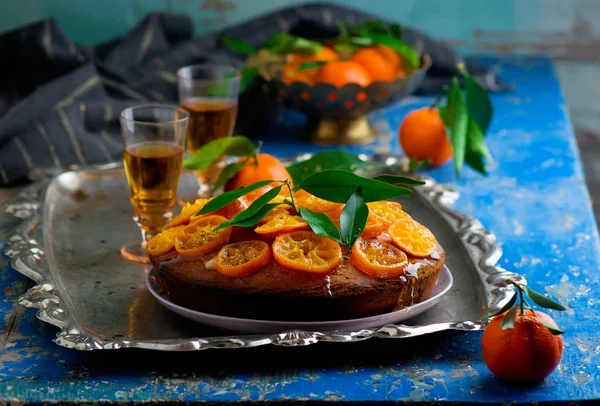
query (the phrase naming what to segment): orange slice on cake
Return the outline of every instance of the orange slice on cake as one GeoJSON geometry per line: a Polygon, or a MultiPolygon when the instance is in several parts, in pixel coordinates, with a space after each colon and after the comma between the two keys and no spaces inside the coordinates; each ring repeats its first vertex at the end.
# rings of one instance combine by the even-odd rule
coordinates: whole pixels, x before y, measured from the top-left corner
{"type": "Polygon", "coordinates": [[[257,240],[249,240],[225,245],[218,253],[216,261],[216,270],[220,273],[230,277],[242,277],[250,275],[256,272],[269,263],[272,257],[271,248],[267,243],[257,240]]]}
{"type": "Polygon", "coordinates": [[[324,237],[318,236],[311,231],[295,231],[278,236],[273,243],[272,248],[275,261],[284,268],[299,271],[318,274],[325,274],[336,268],[340,263],[342,259],[342,252],[338,243],[328,238],[324,237]]]}
{"type": "Polygon", "coordinates": [[[183,256],[196,256],[219,248],[226,243],[230,239],[232,232],[232,227],[227,227],[214,231],[219,225],[228,220],[224,217],[215,215],[208,215],[197,218],[178,232],[174,240],[174,246],[178,253],[183,256]]]}

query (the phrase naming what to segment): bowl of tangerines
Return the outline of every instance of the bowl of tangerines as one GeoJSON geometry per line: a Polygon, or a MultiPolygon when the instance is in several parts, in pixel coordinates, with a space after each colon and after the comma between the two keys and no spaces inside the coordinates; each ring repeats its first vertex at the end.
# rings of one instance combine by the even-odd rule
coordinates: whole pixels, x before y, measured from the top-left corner
{"type": "Polygon", "coordinates": [[[377,21],[373,21],[349,28],[340,25],[340,34],[333,38],[316,41],[281,33],[273,35],[257,50],[242,40],[223,37],[223,42],[235,51],[245,53],[248,57],[243,75],[248,79],[258,79],[262,84],[261,88],[274,100],[288,108],[300,111],[308,115],[307,133],[311,141],[322,144],[353,144],[373,141],[377,135],[366,118],[367,113],[390,104],[415,91],[422,81],[431,63],[430,58],[403,41],[401,27],[395,23],[390,25],[377,21]]]}

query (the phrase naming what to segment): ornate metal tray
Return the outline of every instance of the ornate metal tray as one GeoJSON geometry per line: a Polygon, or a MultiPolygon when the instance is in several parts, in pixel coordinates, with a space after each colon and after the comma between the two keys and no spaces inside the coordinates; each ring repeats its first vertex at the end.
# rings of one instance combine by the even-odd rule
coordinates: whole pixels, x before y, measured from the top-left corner
{"type": "MultiPolygon", "coordinates": [[[[289,331],[267,335],[231,335],[185,320],[162,307],[146,289],[144,284],[145,268],[138,264],[126,263],[120,259],[119,249],[122,244],[139,238],[139,232],[132,220],[127,184],[122,167],[117,163],[46,176],[26,189],[16,198],[2,204],[0,220],[0,238],[8,242],[7,255],[11,257],[15,269],[35,281],[36,285],[19,298],[19,304],[38,309],[37,318],[60,328],[55,341],[59,345],[80,350],[139,348],[170,351],[187,351],[214,348],[254,347],[263,345],[300,346],[321,342],[349,342],[375,338],[405,338],[447,330],[477,331],[485,325],[487,314],[505,304],[512,289],[504,283],[506,276],[520,278],[495,265],[502,254],[493,234],[485,230],[479,221],[448,207],[459,197],[453,190],[429,180],[410,197],[402,199],[402,203],[413,216],[431,229],[447,252],[447,263],[453,274],[455,284],[437,306],[404,324],[383,326],[372,330],[324,332],[312,331],[289,331]]],[[[180,198],[191,199],[197,192],[197,183],[193,176],[184,174],[180,186],[180,198]]],[[[369,157],[389,164],[401,159],[391,156],[369,157]]]]}

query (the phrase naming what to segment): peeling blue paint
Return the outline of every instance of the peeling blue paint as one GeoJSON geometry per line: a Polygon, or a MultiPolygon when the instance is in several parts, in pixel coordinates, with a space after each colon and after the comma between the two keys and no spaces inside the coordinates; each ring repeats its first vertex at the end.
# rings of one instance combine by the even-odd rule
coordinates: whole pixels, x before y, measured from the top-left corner
{"type": "MultiPolygon", "coordinates": [[[[0,283],[4,292],[0,307],[2,338],[12,327],[0,353],[0,401],[135,401],[239,401],[282,400],[409,401],[534,402],[600,399],[598,366],[600,362],[600,307],[599,240],[571,126],[551,63],[545,58],[522,57],[513,59],[482,59],[487,64],[498,64],[506,81],[516,83],[514,92],[492,96],[496,114],[489,133],[489,144],[495,160],[489,177],[481,177],[466,169],[458,187],[462,193],[457,208],[481,219],[485,226],[495,232],[504,249],[502,266],[524,274],[535,289],[547,292],[569,305],[572,311],[551,314],[565,331],[565,351],[561,365],[542,385],[529,388],[511,387],[494,378],[484,365],[480,353],[480,333],[446,333],[407,340],[374,340],[353,344],[322,344],[305,348],[268,348],[190,353],[168,353],[121,350],[110,352],[82,353],[61,348],[50,342],[57,330],[35,319],[35,311],[15,308],[14,301],[25,288],[26,280],[0,261],[0,283]]],[[[302,116],[289,112],[277,132],[265,138],[264,151],[282,155],[322,149],[298,142],[302,116]]],[[[407,111],[431,103],[429,98],[411,98],[372,115],[372,119],[388,126],[391,151],[399,152],[395,131],[407,111]]],[[[440,181],[454,182],[451,165],[429,172],[440,181]]],[[[372,151],[383,146],[377,143],[369,146],[348,148],[354,152],[372,151]]]]}

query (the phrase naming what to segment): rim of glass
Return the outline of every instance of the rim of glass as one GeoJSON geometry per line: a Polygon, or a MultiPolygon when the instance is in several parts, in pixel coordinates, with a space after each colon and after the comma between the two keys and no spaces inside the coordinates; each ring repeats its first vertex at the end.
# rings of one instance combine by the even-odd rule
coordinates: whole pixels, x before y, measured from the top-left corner
{"type": "Polygon", "coordinates": [[[120,120],[132,123],[136,123],[150,125],[156,125],[156,126],[168,124],[176,124],[184,122],[189,120],[190,115],[188,111],[175,105],[161,104],[153,104],[145,104],[129,107],[123,110],[120,114],[120,120]],[[140,109],[148,109],[151,108],[157,108],[161,109],[170,110],[182,114],[182,118],[164,121],[144,121],[133,119],[128,118],[124,116],[125,112],[130,110],[132,111],[140,109]]]}
{"type": "Polygon", "coordinates": [[[179,79],[186,81],[203,83],[212,82],[212,83],[221,81],[240,80],[241,78],[241,70],[237,68],[230,65],[218,64],[196,64],[194,65],[189,65],[181,67],[177,70],[176,75],[179,79]],[[183,76],[183,72],[189,70],[193,70],[196,69],[201,69],[205,70],[214,69],[222,69],[229,70],[229,73],[225,74],[233,74],[233,76],[227,77],[220,77],[212,79],[196,79],[189,77],[183,76]]]}

